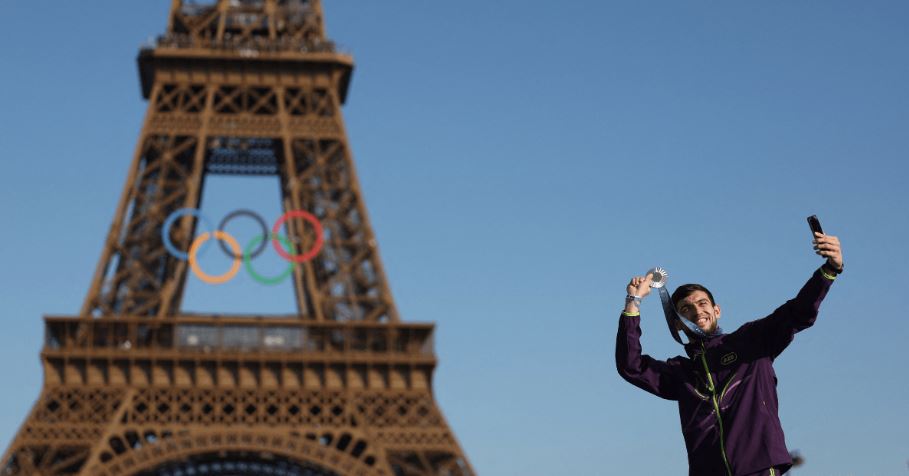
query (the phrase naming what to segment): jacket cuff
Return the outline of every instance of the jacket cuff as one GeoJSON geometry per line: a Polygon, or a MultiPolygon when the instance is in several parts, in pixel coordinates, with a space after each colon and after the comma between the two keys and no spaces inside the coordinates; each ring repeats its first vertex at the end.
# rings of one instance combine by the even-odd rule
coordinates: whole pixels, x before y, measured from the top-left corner
{"type": "Polygon", "coordinates": [[[837,277],[837,273],[831,270],[830,270],[825,266],[821,266],[819,269],[820,274],[826,279],[830,281],[834,281],[837,277]]]}

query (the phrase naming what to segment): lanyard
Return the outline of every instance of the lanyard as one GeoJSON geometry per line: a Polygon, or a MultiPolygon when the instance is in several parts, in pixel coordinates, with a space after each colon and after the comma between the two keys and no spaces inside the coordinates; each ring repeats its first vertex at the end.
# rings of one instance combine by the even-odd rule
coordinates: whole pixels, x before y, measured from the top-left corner
{"type": "Polygon", "coordinates": [[[677,312],[672,302],[669,294],[665,286],[668,280],[668,273],[664,268],[657,267],[648,271],[647,274],[652,276],[651,288],[656,288],[659,293],[667,324],[671,335],[677,342],[684,345],[680,333],[686,336],[693,335],[703,338],[708,335],[690,321],[680,316],[677,312]],[[676,322],[681,322],[692,334],[686,334],[677,327],[676,322]]]}

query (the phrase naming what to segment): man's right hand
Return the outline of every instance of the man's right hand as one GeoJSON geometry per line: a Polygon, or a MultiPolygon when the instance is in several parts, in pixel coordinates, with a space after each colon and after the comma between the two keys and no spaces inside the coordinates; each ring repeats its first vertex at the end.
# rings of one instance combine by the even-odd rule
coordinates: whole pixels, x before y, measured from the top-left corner
{"type": "MultiPolygon", "coordinates": [[[[650,294],[651,290],[650,284],[652,283],[652,275],[649,274],[645,276],[636,276],[632,278],[626,288],[627,295],[637,296],[643,299],[645,297],[650,294]]],[[[635,301],[627,300],[625,307],[625,312],[634,313],[639,312],[638,306],[633,302],[635,301]]]]}
{"type": "Polygon", "coordinates": [[[646,297],[651,292],[652,275],[648,274],[647,276],[637,276],[632,278],[629,283],[626,290],[629,295],[638,296],[642,298],[646,297]]]}

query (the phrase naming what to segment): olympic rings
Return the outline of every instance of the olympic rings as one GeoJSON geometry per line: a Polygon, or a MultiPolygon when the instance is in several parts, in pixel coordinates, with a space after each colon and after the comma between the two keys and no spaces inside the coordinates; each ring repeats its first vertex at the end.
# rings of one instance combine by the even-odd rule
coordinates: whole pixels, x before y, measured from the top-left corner
{"type": "Polygon", "coordinates": [[[170,239],[169,233],[172,226],[177,219],[186,215],[192,215],[204,223],[207,227],[209,231],[214,231],[210,221],[200,213],[199,209],[185,208],[181,208],[170,214],[165,221],[162,228],[162,240],[165,247],[172,255],[182,260],[188,260],[188,256],[186,252],[182,252],[175,247],[170,239]]]}
{"type": "Polygon", "coordinates": [[[294,257],[289,254],[279,246],[277,238],[272,238],[273,245],[278,254],[287,260],[297,263],[302,263],[308,261],[318,254],[324,244],[324,237],[322,225],[315,216],[307,212],[300,210],[293,210],[286,213],[279,218],[273,226],[272,231],[273,235],[277,236],[281,226],[285,222],[290,218],[302,218],[312,224],[315,230],[316,237],[316,241],[311,249],[302,255],[294,257]]]}
{"type": "Polygon", "coordinates": [[[287,278],[292,272],[295,264],[303,263],[312,259],[320,252],[324,244],[324,230],[318,219],[310,213],[299,210],[291,210],[282,215],[275,223],[270,234],[263,218],[251,210],[239,209],[227,214],[221,221],[217,229],[213,229],[210,222],[197,208],[182,208],[170,213],[162,227],[162,242],[169,253],[176,258],[189,262],[190,267],[195,275],[208,284],[221,284],[235,277],[242,262],[248,274],[256,281],[266,285],[278,284],[287,278]],[[197,257],[201,249],[213,236],[222,249],[233,261],[230,269],[225,273],[215,276],[205,273],[199,265],[197,257]],[[207,230],[192,241],[188,252],[179,251],[170,239],[170,231],[176,220],[186,215],[191,215],[203,222],[207,230]],[[316,239],[312,247],[304,254],[297,253],[291,240],[286,236],[279,233],[280,228],[289,218],[302,218],[313,226],[316,239]],[[267,245],[266,240],[270,240],[278,254],[288,262],[288,267],[278,275],[270,277],[263,276],[253,269],[251,260],[261,254],[267,245]],[[261,234],[254,237],[243,251],[236,239],[223,230],[229,221],[240,216],[247,216],[255,220],[262,230],[261,234]]]}
{"type": "MultiPolygon", "coordinates": [[[[293,269],[294,263],[290,262],[284,272],[277,276],[269,278],[262,276],[255,271],[251,264],[251,258],[255,255],[250,252],[257,244],[265,245],[264,235],[254,237],[246,248],[244,255],[244,263],[247,271],[254,280],[266,285],[273,285],[278,284],[288,277],[293,269]]],[[[277,238],[288,248],[293,248],[289,239],[280,234],[277,238]]],[[[274,235],[269,233],[268,238],[274,240],[274,235]]],[[[260,246],[260,249],[264,246],[260,246]]]]}
{"type": "MultiPolygon", "coordinates": [[[[233,278],[236,274],[240,267],[240,258],[235,258],[231,267],[226,273],[216,276],[212,276],[204,273],[198,265],[196,258],[196,254],[200,246],[209,239],[210,234],[205,232],[194,240],[190,248],[188,256],[190,265],[194,273],[204,282],[211,284],[221,284],[233,278]]],[[[240,252],[240,246],[234,238],[224,232],[218,230],[214,232],[215,239],[226,241],[238,256],[240,252]]]]}
{"type": "MultiPolygon", "coordinates": [[[[243,209],[239,209],[230,213],[223,218],[218,227],[218,231],[223,231],[227,223],[234,218],[240,216],[248,216],[254,219],[258,224],[262,230],[262,236],[264,237],[268,232],[267,225],[260,215],[250,210],[243,209]]],[[[260,240],[260,245],[252,252],[246,250],[250,257],[254,258],[260,254],[265,249],[266,245],[265,241],[260,240]]],[[[224,241],[219,241],[219,244],[224,252],[235,258],[240,258],[232,254],[227,248],[224,241]]]]}

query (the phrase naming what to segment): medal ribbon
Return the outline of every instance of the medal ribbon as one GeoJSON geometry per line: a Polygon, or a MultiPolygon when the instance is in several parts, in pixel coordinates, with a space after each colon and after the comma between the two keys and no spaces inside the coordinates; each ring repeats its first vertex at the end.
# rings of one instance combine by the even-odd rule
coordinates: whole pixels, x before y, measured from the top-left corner
{"type": "Polygon", "coordinates": [[[679,321],[690,331],[695,335],[706,338],[706,334],[692,322],[680,316],[675,309],[668,292],[665,287],[659,287],[659,293],[666,320],[670,332],[673,338],[680,344],[684,344],[679,334],[683,332],[675,326],[675,322],[679,321]]]}

